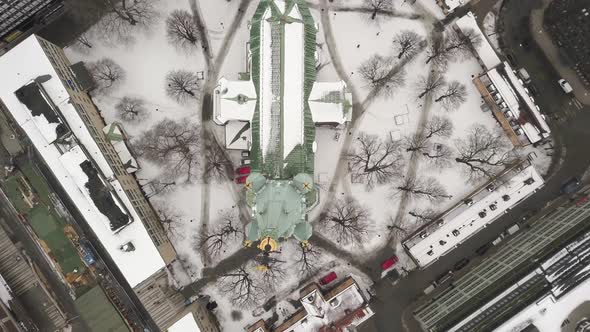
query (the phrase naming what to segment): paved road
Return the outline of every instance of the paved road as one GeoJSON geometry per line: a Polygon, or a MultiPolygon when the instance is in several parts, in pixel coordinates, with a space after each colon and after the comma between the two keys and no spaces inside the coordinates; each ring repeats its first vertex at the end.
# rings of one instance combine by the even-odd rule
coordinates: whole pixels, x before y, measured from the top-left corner
{"type": "Polygon", "coordinates": [[[411,303],[420,296],[424,288],[458,261],[465,257],[471,258],[473,262],[476,255],[474,251],[483,244],[491,241],[495,238],[511,224],[521,219],[524,214],[539,210],[559,195],[559,186],[573,175],[580,175],[589,167],[590,161],[586,142],[590,141],[590,107],[581,108],[555,84],[559,76],[532,40],[528,27],[529,14],[537,0],[507,0],[501,13],[504,29],[502,37],[504,44],[514,56],[519,65],[527,68],[537,89],[543,93],[535,98],[542,110],[552,118],[559,118],[550,123],[554,134],[561,143],[565,152],[565,158],[560,167],[540,191],[486,228],[485,232],[479,233],[455,250],[426,269],[414,272],[394,286],[384,279],[375,286],[379,297],[373,301],[373,306],[376,311],[376,318],[371,326],[366,326],[365,331],[416,331],[420,330],[411,314],[413,308],[411,303]]]}

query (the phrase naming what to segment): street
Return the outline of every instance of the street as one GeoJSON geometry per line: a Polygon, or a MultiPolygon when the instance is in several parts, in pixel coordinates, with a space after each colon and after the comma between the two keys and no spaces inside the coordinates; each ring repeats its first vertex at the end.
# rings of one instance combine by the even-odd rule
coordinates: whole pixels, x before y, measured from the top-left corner
{"type": "MultiPolygon", "coordinates": [[[[511,53],[517,62],[516,68],[523,67],[530,73],[533,83],[540,92],[535,98],[541,109],[551,119],[558,119],[550,121],[556,148],[554,153],[559,154],[561,149],[565,152],[565,156],[555,173],[547,181],[546,185],[538,192],[487,227],[485,231],[475,235],[449,254],[444,256],[435,263],[424,270],[416,270],[393,286],[384,278],[375,285],[377,296],[372,305],[376,313],[375,320],[366,326],[362,331],[420,331],[420,328],[412,316],[413,302],[423,294],[423,290],[441,274],[451,269],[454,264],[465,257],[473,260],[477,255],[474,251],[484,244],[492,241],[510,225],[521,219],[523,215],[541,210],[548,202],[559,196],[560,186],[573,176],[581,176],[590,164],[590,156],[587,152],[587,143],[590,139],[590,107],[580,107],[571,96],[564,94],[557,83],[560,77],[531,38],[528,23],[529,12],[540,2],[533,0],[513,0],[505,2],[501,14],[503,30],[502,38],[507,51],[511,53]]],[[[489,6],[489,2],[482,1],[478,4],[489,6]]]]}

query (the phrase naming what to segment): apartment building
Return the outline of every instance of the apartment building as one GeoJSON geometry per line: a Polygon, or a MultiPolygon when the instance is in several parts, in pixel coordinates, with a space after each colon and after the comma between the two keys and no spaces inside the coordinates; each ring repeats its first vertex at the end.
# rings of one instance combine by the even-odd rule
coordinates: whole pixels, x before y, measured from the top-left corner
{"type": "Polygon", "coordinates": [[[133,173],[127,170],[119,154],[103,130],[107,126],[85,88],[81,86],[71,67],[70,63],[61,48],[40,37],[36,36],[46,55],[58,74],[68,91],[73,105],[82,119],[90,134],[97,144],[112,170],[116,179],[120,182],[123,189],[140,217],[149,235],[167,264],[176,258],[175,251],[159,221],[158,217],[153,208],[145,197],[133,173]]]}
{"type": "MultiPolygon", "coordinates": [[[[106,124],[88,94],[88,87],[77,70],[79,66],[71,66],[63,51],[53,44],[33,34],[0,57],[0,70],[4,76],[0,83],[0,106],[11,120],[14,128],[30,142],[37,152],[42,162],[51,172],[52,181],[59,185],[61,193],[69,208],[77,210],[79,222],[85,224],[101,247],[103,259],[107,254],[119,271],[118,281],[129,285],[158,328],[163,331],[176,322],[193,304],[186,303],[169,281],[168,266],[176,259],[176,253],[159,221],[158,217],[140,187],[134,174],[139,166],[127,144],[125,132],[120,123],[106,124]]],[[[198,323],[207,331],[218,331],[218,324],[209,311],[205,309],[198,315],[198,323]]]]}

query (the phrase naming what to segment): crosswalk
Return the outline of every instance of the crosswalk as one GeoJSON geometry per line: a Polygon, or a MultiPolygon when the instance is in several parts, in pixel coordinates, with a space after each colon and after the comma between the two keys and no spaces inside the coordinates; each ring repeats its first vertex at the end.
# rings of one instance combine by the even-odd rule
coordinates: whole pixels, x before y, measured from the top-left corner
{"type": "MultiPolygon", "coordinates": [[[[574,118],[575,118],[578,113],[585,110],[585,105],[580,102],[577,98],[573,97],[568,100],[561,105],[560,109],[556,110],[556,112],[551,115],[551,119],[561,122],[574,118]]],[[[590,107],[586,108],[590,110],[590,107]]]]}

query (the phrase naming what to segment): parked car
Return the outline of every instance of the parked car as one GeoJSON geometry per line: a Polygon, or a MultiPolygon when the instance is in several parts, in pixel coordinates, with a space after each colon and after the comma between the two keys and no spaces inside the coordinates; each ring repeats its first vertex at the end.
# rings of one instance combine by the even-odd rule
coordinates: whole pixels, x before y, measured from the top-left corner
{"type": "Polygon", "coordinates": [[[577,177],[573,177],[563,184],[560,189],[562,193],[567,194],[571,194],[577,191],[580,185],[580,181],[577,177]]]}
{"type": "Polygon", "coordinates": [[[492,246],[492,244],[490,243],[488,243],[481,246],[477,249],[476,248],[476,253],[481,256],[485,255],[487,252],[492,246]]]}
{"type": "Polygon", "coordinates": [[[573,89],[569,83],[564,79],[560,79],[558,82],[558,83],[564,92],[567,94],[571,93],[573,90],[573,89]]]}
{"type": "Polygon", "coordinates": [[[249,176],[246,175],[238,177],[234,181],[238,184],[245,184],[248,177],[249,176]]]}
{"type": "Polygon", "coordinates": [[[250,151],[246,150],[242,150],[244,151],[241,151],[241,157],[244,158],[249,158],[250,156],[250,151]]]}
{"type": "Polygon", "coordinates": [[[490,192],[491,192],[495,190],[496,188],[494,184],[492,184],[494,183],[490,184],[485,188],[490,192]]]}
{"type": "Polygon", "coordinates": [[[449,271],[442,274],[438,276],[435,282],[438,285],[440,285],[450,280],[453,276],[453,272],[449,270],[449,271]]]}
{"type": "Polygon", "coordinates": [[[250,166],[241,166],[243,167],[239,167],[236,171],[236,174],[243,175],[249,175],[251,173],[251,169],[250,166]]]}
{"type": "Polygon", "coordinates": [[[394,255],[389,258],[381,263],[381,266],[382,270],[386,270],[394,266],[399,260],[399,258],[395,255],[394,255]]]}
{"type": "Polygon", "coordinates": [[[531,80],[529,73],[524,68],[520,68],[518,71],[518,74],[522,80],[526,83],[530,82],[531,80]]]}
{"type": "Polygon", "coordinates": [[[473,205],[474,202],[473,201],[471,198],[467,198],[469,199],[465,199],[464,202],[465,205],[469,206],[473,205]]]}
{"type": "Polygon", "coordinates": [[[454,264],[453,268],[455,271],[459,271],[460,270],[464,267],[469,263],[469,259],[465,258],[461,259],[461,260],[454,264]]]}
{"type": "Polygon", "coordinates": [[[386,275],[386,278],[393,284],[394,284],[400,279],[400,275],[398,271],[394,269],[394,270],[389,271],[386,275]]]}
{"type": "Polygon", "coordinates": [[[322,285],[326,285],[337,279],[337,275],[334,271],[331,272],[324,276],[319,280],[319,283],[322,285]]]}

